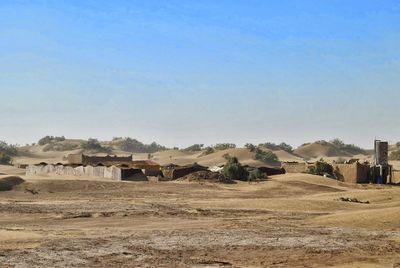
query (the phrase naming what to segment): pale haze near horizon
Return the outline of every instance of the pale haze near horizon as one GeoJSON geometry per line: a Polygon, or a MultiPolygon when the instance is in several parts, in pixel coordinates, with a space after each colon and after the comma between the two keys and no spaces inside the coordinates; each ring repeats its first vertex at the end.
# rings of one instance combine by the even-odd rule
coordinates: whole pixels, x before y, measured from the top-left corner
{"type": "Polygon", "coordinates": [[[147,143],[154,141],[164,145],[184,147],[194,143],[214,144],[221,142],[245,143],[286,142],[295,146],[315,140],[338,138],[371,149],[375,137],[395,142],[400,141],[400,5],[398,1],[290,1],[27,1],[1,1],[0,6],[0,87],[1,98],[0,113],[0,140],[20,144],[31,143],[46,135],[64,135],[69,138],[96,138],[107,141],[116,136],[129,136],[147,143]]]}

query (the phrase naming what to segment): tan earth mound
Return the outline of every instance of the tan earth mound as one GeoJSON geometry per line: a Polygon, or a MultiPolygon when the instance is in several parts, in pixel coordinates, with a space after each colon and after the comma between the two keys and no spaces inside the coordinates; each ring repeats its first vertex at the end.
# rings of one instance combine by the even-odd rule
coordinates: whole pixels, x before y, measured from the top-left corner
{"type": "Polygon", "coordinates": [[[277,151],[273,151],[273,153],[277,156],[280,161],[287,162],[292,162],[294,161],[299,162],[303,162],[304,160],[304,159],[298,156],[292,154],[283,150],[279,150],[277,151]]]}
{"type": "Polygon", "coordinates": [[[9,191],[13,189],[16,186],[26,181],[23,180],[23,179],[17,176],[8,176],[0,178],[0,191],[9,191]]]}
{"type": "Polygon", "coordinates": [[[166,165],[172,163],[179,165],[185,165],[192,164],[196,162],[198,157],[201,153],[202,152],[187,152],[179,150],[165,150],[167,151],[158,152],[153,154],[153,156],[152,160],[162,165],[166,165]]]}
{"type": "Polygon", "coordinates": [[[351,156],[341,151],[332,144],[327,142],[321,141],[319,141],[301,146],[294,151],[294,154],[298,155],[306,159],[320,158],[333,157],[346,157],[351,156]]]}
{"type": "Polygon", "coordinates": [[[207,182],[220,183],[233,184],[236,182],[226,177],[223,175],[215,172],[207,171],[199,171],[187,175],[183,177],[178,179],[178,181],[200,182],[207,182]]]}

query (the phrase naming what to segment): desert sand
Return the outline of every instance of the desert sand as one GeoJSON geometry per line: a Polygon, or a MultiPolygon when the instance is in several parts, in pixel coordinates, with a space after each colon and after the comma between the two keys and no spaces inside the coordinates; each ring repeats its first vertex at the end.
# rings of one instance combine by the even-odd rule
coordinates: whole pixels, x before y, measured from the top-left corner
{"type": "MultiPolygon", "coordinates": [[[[0,191],[0,267],[322,267],[399,267],[400,260],[400,188],[395,186],[351,185],[316,176],[304,174],[288,174],[270,177],[266,182],[225,184],[198,182],[117,182],[96,179],[53,176],[20,177],[24,180],[7,191],[0,191]],[[370,204],[340,201],[340,197],[353,198],[370,204]]],[[[0,172],[22,174],[21,170],[0,166],[0,172]]],[[[0,175],[0,181],[4,181],[10,175],[0,175]]]]}

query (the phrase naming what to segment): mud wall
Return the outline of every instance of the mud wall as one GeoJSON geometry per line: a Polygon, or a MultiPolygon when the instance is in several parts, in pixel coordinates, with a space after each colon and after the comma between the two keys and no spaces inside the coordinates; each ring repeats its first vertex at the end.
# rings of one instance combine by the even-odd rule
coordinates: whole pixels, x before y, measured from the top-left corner
{"type": "Polygon", "coordinates": [[[370,178],[370,168],[368,165],[364,165],[357,162],[358,163],[350,164],[333,164],[333,172],[335,177],[340,181],[351,183],[369,183],[370,178]]]}
{"type": "Polygon", "coordinates": [[[130,176],[139,177],[143,180],[148,179],[144,175],[140,169],[122,169],[118,167],[112,166],[108,167],[100,166],[95,167],[91,166],[80,166],[76,167],[60,165],[29,165],[26,169],[26,175],[28,176],[35,175],[52,174],[74,176],[80,176],[97,177],[110,179],[117,180],[131,180],[130,176]]]}
{"type": "Polygon", "coordinates": [[[131,164],[132,162],[132,155],[128,156],[109,156],[111,155],[103,156],[89,156],[81,154],[72,154],[68,155],[68,163],[72,165],[72,164],[85,165],[93,165],[102,164],[106,166],[108,166],[120,164],[131,164]]]}
{"type": "Polygon", "coordinates": [[[396,170],[393,171],[392,183],[399,184],[400,184],[400,171],[396,170]]]}
{"type": "Polygon", "coordinates": [[[307,163],[293,162],[284,162],[283,164],[282,162],[282,167],[286,173],[303,173],[308,172],[308,165],[307,163]]]}
{"type": "Polygon", "coordinates": [[[82,159],[83,155],[81,154],[69,154],[67,158],[68,159],[68,163],[71,164],[82,164],[82,159]]]}

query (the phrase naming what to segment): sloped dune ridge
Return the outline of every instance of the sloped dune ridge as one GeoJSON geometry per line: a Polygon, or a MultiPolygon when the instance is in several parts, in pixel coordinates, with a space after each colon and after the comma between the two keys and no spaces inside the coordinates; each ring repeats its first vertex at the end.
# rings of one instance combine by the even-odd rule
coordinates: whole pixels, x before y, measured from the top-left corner
{"type": "Polygon", "coordinates": [[[320,141],[322,142],[316,142],[304,145],[298,148],[294,151],[295,154],[307,159],[333,157],[347,157],[351,156],[351,155],[344,152],[335,147],[333,144],[326,142],[320,141]]]}

